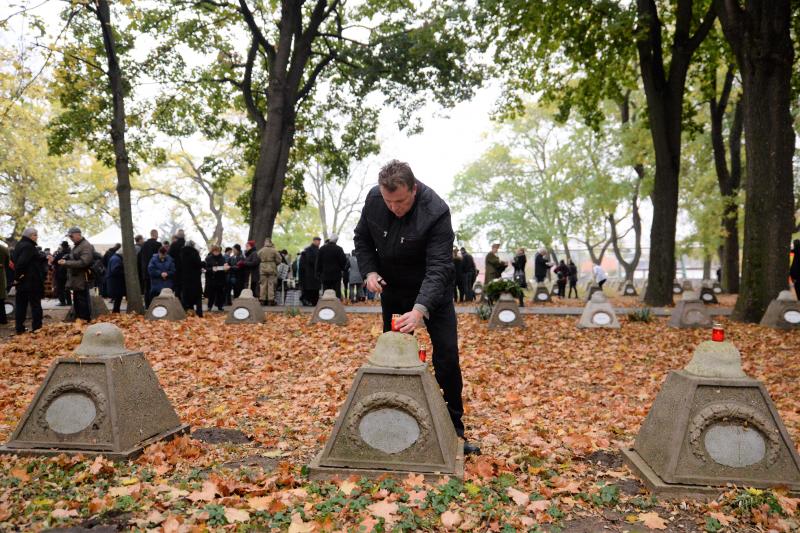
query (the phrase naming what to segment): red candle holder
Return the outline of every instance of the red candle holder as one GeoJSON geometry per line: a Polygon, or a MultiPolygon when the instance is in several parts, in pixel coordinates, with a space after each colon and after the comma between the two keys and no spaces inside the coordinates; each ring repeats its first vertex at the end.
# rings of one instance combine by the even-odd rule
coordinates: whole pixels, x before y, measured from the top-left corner
{"type": "Polygon", "coordinates": [[[398,314],[393,314],[391,320],[391,330],[394,332],[398,332],[400,331],[400,327],[401,326],[397,325],[397,320],[402,316],[398,314]]]}
{"type": "Polygon", "coordinates": [[[420,348],[418,353],[420,361],[425,362],[426,362],[427,358],[427,355],[426,350],[423,346],[423,348],[420,348]]]}
{"type": "Polygon", "coordinates": [[[725,333],[723,327],[719,324],[714,324],[712,328],[712,341],[717,342],[723,342],[725,339],[725,333]]]}

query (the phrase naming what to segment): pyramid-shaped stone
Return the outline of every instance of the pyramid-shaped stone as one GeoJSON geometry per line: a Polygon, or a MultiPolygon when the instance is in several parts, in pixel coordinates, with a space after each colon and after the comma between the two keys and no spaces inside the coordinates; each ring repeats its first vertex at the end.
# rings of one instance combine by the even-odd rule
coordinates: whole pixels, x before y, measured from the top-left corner
{"type": "Polygon", "coordinates": [[[554,280],[550,283],[549,292],[551,298],[557,296],[558,296],[558,284],[556,280],[554,280]]]}
{"type": "Polygon", "coordinates": [[[684,292],[690,291],[694,291],[694,287],[692,282],[690,281],[692,280],[685,279],[682,284],[682,288],[684,292]]]}
{"type": "Polygon", "coordinates": [[[484,289],[483,284],[478,280],[473,287],[473,293],[474,291],[476,301],[483,302],[485,298],[484,293],[484,289]]]}
{"type": "Polygon", "coordinates": [[[683,286],[679,283],[677,279],[676,278],[673,282],[673,294],[677,295],[681,295],[684,291],[683,286]]]}
{"type": "Polygon", "coordinates": [[[0,448],[0,453],[11,453],[23,455],[53,455],[62,453],[104,456],[115,459],[126,459],[139,454],[143,448],[157,441],[188,431],[188,425],[182,425],[147,360],[141,352],[126,351],[122,333],[114,324],[98,323],[87,328],[81,344],[72,356],[61,357],[54,361],[35,396],[13,433],[9,442],[0,448]]]}
{"type": "Polygon", "coordinates": [[[713,289],[713,285],[710,281],[706,281],[702,283],[700,295],[700,300],[705,304],[711,305],[714,304],[718,304],[719,302],[713,289]]]}
{"type": "Polygon", "coordinates": [[[592,299],[586,304],[578,324],[578,328],[608,328],[619,329],[620,325],[617,319],[613,308],[605,295],[601,292],[596,292],[592,295],[592,299]]]}
{"type": "Polygon", "coordinates": [[[714,293],[718,295],[723,293],[723,291],[721,286],[719,282],[715,280],[712,284],[712,288],[714,293]]]}
{"type": "MultiPolygon", "coordinates": [[[[90,311],[90,320],[95,320],[100,316],[109,314],[110,312],[103,297],[94,289],[90,291],[89,297],[90,311]]],[[[72,306],[69,310],[64,320],[66,322],[74,322],[76,319],[76,315],[74,305],[74,301],[72,306]]]]}
{"type": "Polygon", "coordinates": [[[395,332],[388,332],[381,335],[367,363],[358,370],[349,394],[340,412],[330,437],[321,453],[310,464],[310,479],[327,479],[337,475],[342,480],[352,475],[375,478],[386,474],[404,478],[410,473],[421,473],[430,481],[446,476],[464,478],[463,442],[456,434],[438,385],[424,363],[419,360],[417,340],[411,335],[395,332]]]}
{"type": "Polygon", "coordinates": [[[536,303],[547,303],[552,301],[551,293],[543,283],[538,283],[535,290],[532,301],[536,303]]]}
{"type": "Polygon", "coordinates": [[[491,316],[488,325],[490,329],[510,327],[525,327],[519,308],[517,301],[508,293],[502,293],[499,298],[497,303],[493,307],[491,316]]]}
{"type": "Polygon", "coordinates": [[[4,300],[4,308],[6,316],[9,321],[14,319],[16,307],[14,302],[9,300],[4,300]]]}
{"type": "Polygon", "coordinates": [[[591,301],[592,297],[595,293],[603,293],[602,288],[595,282],[591,282],[587,287],[585,297],[584,299],[587,303],[591,301]]]}
{"type": "Polygon", "coordinates": [[[620,294],[624,296],[638,296],[637,290],[634,285],[631,281],[627,281],[621,286],[620,294]]]}
{"type": "Polygon", "coordinates": [[[699,298],[696,292],[692,291],[686,291],[683,295],[682,299],[677,303],[672,313],[668,324],[672,327],[681,328],[696,328],[711,327],[713,322],[709,313],[704,304],[700,302],[699,298]]]}
{"type": "Polygon", "coordinates": [[[778,298],[772,301],[761,320],[760,325],[780,329],[800,329],[800,304],[797,299],[794,291],[786,290],[780,292],[778,298]]]}
{"type": "Polygon", "coordinates": [[[231,309],[228,311],[225,323],[230,324],[248,323],[250,324],[266,322],[266,316],[264,311],[257,299],[253,295],[252,289],[243,289],[239,297],[233,300],[231,309]]]}
{"type": "Polygon", "coordinates": [[[340,300],[336,297],[335,291],[329,289],[324,291],[313,312],[311,322],[312,324],[319,323],[325,323],[339,325],[346,325],[348,321],[347,315],[344,307],[340,300]]]}
{"type": "Polygon", "coordinates": [[[179,299],[174,294],[171,288],[164,288],[151,302],[146,312],[145,317],[146,320],[158,320],[179,321],[185,319],[187,315],[179,299]]]}
{"type": "Polygon", "coordinates": [[[691,362],[682,370],[670,372],[639,431],[632,449],[623,450],[626,461],[635,473],[654,491],[665,493],[719,492],[727,489],[726,484],[761,488],[783,486],[795,491],[800,489],[800,459],[774,405],[762,383],[747,376],[742,370],[739,352],[731,343],[706,341],[699,345],[691,362]]]}

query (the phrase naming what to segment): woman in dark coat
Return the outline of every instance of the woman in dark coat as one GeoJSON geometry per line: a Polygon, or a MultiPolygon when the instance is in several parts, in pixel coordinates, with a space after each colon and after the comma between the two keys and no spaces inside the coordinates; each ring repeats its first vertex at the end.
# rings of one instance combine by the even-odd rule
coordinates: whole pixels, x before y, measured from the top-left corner
{"type": "Polygon", "coordinates": [[[108,262],[108,268],[106,276],[106,287],[108,295],[113,301],[112,313],[119,313],[121,308],[121,302],[126,293],[126,289],[123,264],[122,248],[119,248],[116,253],[112,255],[108,262]]]}
{"type": "Polygon", "coordinates": [[[566,284],[570,276],[570,268],[565,264],[564,260],[560,260],[559,264],[554,271],[557,276],[558,294],[560,298],[566,298],[565,292],[566,284]]]}
{"type": "Polygon", "coordinates": [[[798,296],[798,300],[800,297],[800,239],[793,240],[793,259],[790,268],[790,277],[794,285],[795,292],[798,296]]]}
{"type": "Polygon", "coordinates": [[[211,252],[205,257],[206,281],[206,295],[208,299],[208,310],[210,311],[215,304],[221,312],[225,303],[225,291],[228,266],[219,246],[215,245],[211,247],[211,252]]]}
{"type": "Polygon", "coordinates": [[[520,248],[517,252],[512,262],[512,264],[514,271],[514,281],[523,289],[527,288],[526,274],[525,271],[527,260],[524,248],[520,248]]]}
{"type": "Polygon", "coordinates": [[[183,307],[187,310],[194,307],[198,317],[203,317],[202,301],[203,295],[201,277],[202,277],[203,263],[193,241],[188,241],[180,250],[180,264],[181,268],[178,274],[179,282],[181,289],[181,299],[183,307]]]}

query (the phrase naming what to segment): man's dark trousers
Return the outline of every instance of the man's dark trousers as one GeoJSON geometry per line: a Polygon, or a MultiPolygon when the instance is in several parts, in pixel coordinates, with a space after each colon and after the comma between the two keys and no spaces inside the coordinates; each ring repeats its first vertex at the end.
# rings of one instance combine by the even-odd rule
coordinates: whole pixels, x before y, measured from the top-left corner
{"type": "MultiPolygon", "coordinates": [[[[432,343],[432,360],[436,379],[442,391],[453,424],[457,434],[463,438],[464,434],[462,391],[463,385],[459,362],[457,327],[457,320],[453,302],[451,300],[433,309],[429,309],[430,318],[424,320],[432,343]]],[[[384,332],[391,331],[391,320],[392,314],[404,314],[412,310],[416,299],[417,291],[408,291],[407,295],[393,293],[385,288],[381,298],[384,332]]]]}
{"type": "Polygon", "coordinates": [[[21,333],[25,331],[24,323],[27,315],[27,311],[29,304],[31,311],[31,330],[36,331],[42,327],[43,313],[41,305],[41,294],[34,294],[27,290],[18,290],[16,294],[15,321],[15,328],[17,333],[21,333]]]}
{"type": "Polygon", "coordinates": [[[86,321],[91,320],[91,311],[89,295],[89,288],[82,290],[73,290],[73,305],[76,317],[86,321]]]}
{"type": "Polygon", "coordinates": [[[338,299],[341,299],[341,282],[340,278],[335,280],[322,280],[323,291],[328,290],[334,290],[338,299]]]}

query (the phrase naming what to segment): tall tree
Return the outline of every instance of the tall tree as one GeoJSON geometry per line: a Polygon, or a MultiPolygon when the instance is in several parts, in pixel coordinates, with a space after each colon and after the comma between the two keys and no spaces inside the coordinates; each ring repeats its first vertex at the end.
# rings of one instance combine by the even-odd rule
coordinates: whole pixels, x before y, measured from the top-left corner
{"type": "Polygon", "coordinates": [[[436,0],[421,10],[415,3],[390,0],[369,0],[353,6],[342,0],[283,0],[279,1],[253,0],[171,0],[161,3],[142,20],[143,27],[162,40],[157,49],[157,58],[166,79],[180,79],[181,95],[170,94],[161,100],[163,123],[181,123],[187,114],[207,113],[209,120],[200,121],[206,130],[235,130],[242,143],[248,145],[247,153],[254,170],[248,204],[251,237],[259,243],[272,234],[275,219],[283,203],[291,152],[298,126],[298,116],[308,112],[317,103],[345,93],[361,98],[379,88],[389,101],[409,112],[419,108],[429,99],[448,105],[470,96],[482,75],[470,65],[465,37],[471,35],[468,6],[455,0],[436,0]],[[179,53],[184,45],[208,59],[204,67],[187,70],[179,53]],[[249,124],[228,122],[222,112],[232,104],[247,113],[249,124]],[[232,35],[247,35],[243,48],[232,35]]]}
{"type": "MultiPolygon", "coordinates": [[[[63,110],[51,123],[50,151],[58,155],[69,151],[76,142],[86,142],[104,164],[115,169],[117,180],[116,187],[119,205],[119,217],[126,289],[127,308],[130,312],[144,313],[144,305],[138,278],[138,268],[135,250],[131,198],[131,170],[138,170],[131,158],[131,153],[143,155],[149,152],[146,136],[134,135],[130,143],[125,100],[131,96],[131,79],[137,77],[136,72],[125,72],[120,59],[132,50],[132,39],[113,22],[109,0],[72,1],[62,14],[62,19],[71,20],[69,27],[70,38],[61,50],[63,58],[57,68],[54,89],[58,95],[63,110]]],[[[135,123],[142,117],[137,113],[133,114],[135,123]]],[[[127,65],[129,71],[136,70],[130,61],[127,65]]]]}
{"type": "Polygon", "coordinates": [[[714,0],[724,34],[734,52],[742,79],[746,161],[745,216],[741,291],[734,312],[735,319],[751,322],[759,321],[771,300],[785,287],[788,274],[787,258],[794,219],[792,162],[795,136],[791,114],[794,50],[791,35],[792,10],[799,12],[797,5],[790,0],[714,0]]]}

